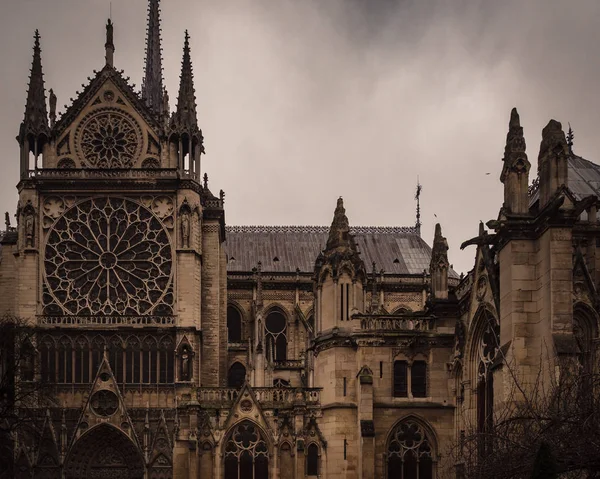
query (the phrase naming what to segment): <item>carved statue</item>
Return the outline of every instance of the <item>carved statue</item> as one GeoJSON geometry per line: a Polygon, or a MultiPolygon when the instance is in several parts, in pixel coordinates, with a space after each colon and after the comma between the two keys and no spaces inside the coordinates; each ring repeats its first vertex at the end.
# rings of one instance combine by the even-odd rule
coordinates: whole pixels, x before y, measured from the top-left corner
{"type": "Polygon", "coordinates": [[[190,380],[190,357],[188,349],[184,348],[182,352],[181,359],[181,380],[186,381],[190,380]]]}
{"type": "Polygon", "coordinates": [[[26,242],[26,246],[33,247],[34,245],[34,236],[35,232],[34,229],[35,223],[34,212],[30,209],[26,209],[25,213],[24,222],[25,234],[26,242]]]}
{"type": "Polygon", "coordinates": [[[10,223],[10,217],[8,212],[5,212],[5,223],[6,231],[9,231],[11,226],[10,223]]]}
{"type": "Polygon", "coordinates": [[[181,230],[183,247],[188,248],[190,247],[190,219],[188,211],[183,211],[181,218],[181,230]]]}

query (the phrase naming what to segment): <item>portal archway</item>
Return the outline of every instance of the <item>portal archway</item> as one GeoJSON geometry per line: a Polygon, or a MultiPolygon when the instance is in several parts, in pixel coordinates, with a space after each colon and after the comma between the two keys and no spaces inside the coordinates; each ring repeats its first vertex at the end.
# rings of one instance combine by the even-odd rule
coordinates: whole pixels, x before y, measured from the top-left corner
{"type": "Polygon", "coordinates": [[[68,456],[65,467],[65,479],[76,479],[84,477],[91,479],[144,479],[144,463],[140,452],[135,444],[123,433],[112,425],[100,425],[87,432],[75,443],[68,456]]]}

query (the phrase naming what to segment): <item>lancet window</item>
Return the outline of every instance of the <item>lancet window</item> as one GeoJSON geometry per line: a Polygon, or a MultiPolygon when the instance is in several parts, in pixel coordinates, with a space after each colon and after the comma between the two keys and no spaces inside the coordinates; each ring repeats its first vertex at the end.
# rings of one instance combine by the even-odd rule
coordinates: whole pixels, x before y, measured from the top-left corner
{"type": "Polygon", "coordinates": [[[236,307],[232,306],[228,306],[227,313],[228,343],[240,343],[242,340],[242,320],[241,315],[239,311],[236,307]]]}
{"type": "Polygon", "coordinates": [[[225,445],[224,461],[225,479],[268,479],[268,445],[257,426],[248,421],[244,421],[236,426],[225,445]]]}
{"type": "Polygon", "coordinates": [[[238,388],[242,387],[245,381],[246,375],[246,369],[240,362],[235,362],[230,368],[228,374],[228,387],[234,388],[238,388]]]}
{"type": "Polygon", "coordinates": [[[394,429],[390,437],[387,449],[387,475],[388,479],[433,479],[433,457],[431,441],[422,425],[411,419],[400,422],[394,429]]]}
{"type": "Polygon", "coordinates": [[[427,397],[428,392],[427,385],[427,378],[428,374],[427,367],[427,362],[423,360],[417,360],[410,362],[403,360],[394,361],[393,392],[393,397],[404,397],[423,398],[427,397]]]}
{"type": "Polygon", "coordinates": [[[73,342],[65,335],[57,343],[49,336],[42,339],[39,349],[41,380],[47,382],[84,384],[93,381],[106,349],[110,366],[116,381],[120,384],[165,384],[174,382],[174,344],[171,336],[165,336],[158,342],[152,337],[146,337],[141,343],[138,337],[132,336],[125,341],[116,335],[106,342],[100,335],[90,342],[84,337],[79,337],[73,342]]]}
{"type": "MultiPolygon", "coordinates": [[[[493,374],[492,369],[498,355],[499,345],[499,328],[496,320],[491,314],[485,313],[481,318],[484,322],[484,328],[477,345],[477,403],[477,428],[480,433],[484,433],[492,429],[493,425],[494,401],[494,393],[493,374]]],[[[482,441],[480,453],[485,453],[487,445],[482,441]]]]}
{"type": "Polygon", "coordinates": [[[267,315],[265,326],[265,339],[267,347],[267,357],[272,358],[276,361],[282,361],[287,359],[287,319],[280,311],[273,311],[267,315]]]}
{"type": "Polygon", "coordinates": [[[319,448],[316,443],[312,443],[307,447],[306,458],[306,472],[307,476],[319,476],[319,448]]]}

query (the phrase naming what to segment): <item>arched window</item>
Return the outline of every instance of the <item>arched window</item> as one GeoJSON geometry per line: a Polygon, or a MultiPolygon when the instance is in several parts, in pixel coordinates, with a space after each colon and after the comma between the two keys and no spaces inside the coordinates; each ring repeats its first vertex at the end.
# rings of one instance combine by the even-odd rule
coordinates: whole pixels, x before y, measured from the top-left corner
{"type": "Polygon", "coordinates": [[[25,381],[34,381],[35,357],[35,350],[29,339],[25,339],[21,349],[20,354],[21,379],[25,381]]]}
{"type": "Polygon", "coordinates": [[[126,360],[125,358],[126,375],[125,379],[128,384],[137,384],[141,382],[141,349],[139,340],[135,336],[128,338],[126,350],[126,360]]]}
{"type": "Polygon", "coordinates": [[[246,375],[246,369],[240,362],[235,362],[230,368],[228,374],[228,387],[234,388],[238,388],[242,387],[245,381],[246,375]]]}
{"type": "Polygon", "coordinates": [[[319,448],[315,443],[311,443],[307,448],[306,459],[306,472],[307,476],[319,476],[319,448]]]}
{"type": "Polygon", "coordinates": [[[579,305],[574,306],[573,321],[573,333],[579,349],[579,360],[582,367],[582,371],[585,375],[591,373],[595,359],[594,339],[598,337],[598,332],[597,321],[594,315],[586,307],[579,305]]]}
{"type": "Polygon", "coordinates": [[[160,368],[159,381],[161,383],[174,383],[174,347],[173,340],[169,337],[163,337],[160,342],[159,361],[160,368]]]}
{"type": "Polygon", "coordinates": [[[78,337],[75,343],[74,380],[75,383],[90,383],[90,350],[88,340],[84,337],[78,337]]]}
{"type": "Polygon", "coordinates": [[[105,347],[106,347],[104,339],[100,336],[97,336],[92,340],[91,358],[92,367],[91,372],[91,378],[94,379],[97,373],[102,360],[105,347]]]}
{"type": "MultiPolygon", "coordinates": [[[[477,345],[477,398],[477,424],[478,432],[483,434],[493,429],[494,395],[493,376],[492,367],[496,359],[499,347],[499,327],[495,318],[490,313],[486,313],[480,318],[483,322],[484,328],[477,345]]],[[[481,455],[485,454],[489,445],[486,441],[482,441],[479,446],[481,455]]]]}
{"type": "Polygon", "coordinates": [[[143,345],[142,352],[142,377],[143,383],[149,384],[147,383],[153,384],[157,383],[157,368],[158,354],[156,341],[152,338],[146,338],[143,345]]]}
{"type": "Polygon", "coordinates": [[[388,479],[433,479],[433,469],[431,441],[423,427],[415,421],[409,419],[402,422],[396,426],[392,432],[387,449],[387,475],[388,479]]]}
{"type": "Polygon", "coordinates": [[[394,397],[408,397],[408,365],[407,361],[394,361],[393,394],[394,397]]]}
{"type": "Polygon", "coordinates": [[[413,397],[418,398],[423,398],[427,397],[427,365],[426,361],[418,360],[412,363],[411,370],[411,393],[413,397]]]}
{"type": "Polygon", "coordinates": [[[54,343],[50,337],[47,337],[42,340],[40,347],[40,360],[41,380],[44,382],[49,382],[51,383],[55,381],[56,362],[55,361],[56,355],[54,343]]]}
{"type": "Polygon", "coordinates": [[[282,361],[287,359],[287,321],[285,316],[279,311],[273,311],[267,316],[265,324],[265,339],[267,347],[267,358],[272,358],[276,361],[282,361]]]}
{"type": "Polygon", "coordinates": [[[72,383],[72,368],[73,364],[72,359],[72,344],[68,337],[62,337],[59,342],[58,357],[57,380],[58,383],[72,383]]]}
{"type": "Polygon", "coordinates": [[[290,386],[290,382],[287,380],[279,378],[275,378],[274,380],[273,378],[273,387],[278,388],[289,388],[290,386]]]}
{"type": "Polygon", "coordinates": [[[242,342],[242,320],[241,315],[239,311],[236,307],[232,306],[228,306],[227,313],[228,343],[238,343],[242,342]]]}
{"type": "Polygon", "coordinates": [[[119,337],[115,336],[116,337],[111,338],[109,349],[109,363],[116,381],[119,383],[123,383],[124,377],[123,372],[123,362],[124,350],[122,342],[119,337]]]}
{"type": "Polygon", "coordinates": [[[236,426],[234,430],[230,433],[229,438],[225,444],[224,463],[225,479],[268,479],[268,448],[266,442],[258,428],[253,424],[248,421],[244,421],[236,426]]]}

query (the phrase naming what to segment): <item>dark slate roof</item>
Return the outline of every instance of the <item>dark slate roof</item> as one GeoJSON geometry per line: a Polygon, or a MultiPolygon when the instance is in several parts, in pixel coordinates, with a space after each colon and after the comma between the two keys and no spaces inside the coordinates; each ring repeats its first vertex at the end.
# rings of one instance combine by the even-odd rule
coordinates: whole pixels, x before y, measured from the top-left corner
{"type": "MultiPolygon", "coordinates": [[[[568,159],[568,187],[578,200],[590,195],[597,195],[600,199],[600,166],[590,161],[575,155],[571,155],[568,159]]],[[[530,199],[530,206],[537,201],[539,197],[539,188],[537,185],[530,199]]]]}
{"type": "MultiPolygon", "coordinates": [[[[313,273],[316,257],[326,244],[330,227],[322,226],[228,226],[226,230],[226,247],[229,272],[250,272],[260,260],[264,272],[294,273],[298,267],[302,273],[313,273]]],[[[371,271],[373,260],[378,271],[382,269],[388,274],[401,274],[418,275],[429,269],[431,249],[412,227],[351,227],[351,232],[354,236],[360,253],[368,271],[371,271]]],[[[457,274],[451,271],[451,276],[457,274]]]]}

